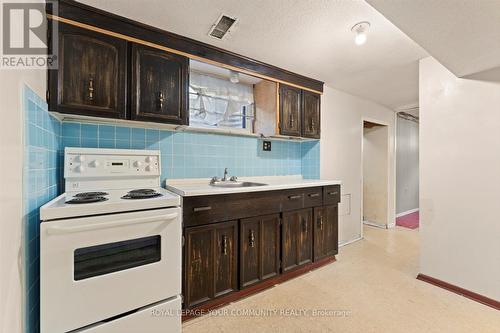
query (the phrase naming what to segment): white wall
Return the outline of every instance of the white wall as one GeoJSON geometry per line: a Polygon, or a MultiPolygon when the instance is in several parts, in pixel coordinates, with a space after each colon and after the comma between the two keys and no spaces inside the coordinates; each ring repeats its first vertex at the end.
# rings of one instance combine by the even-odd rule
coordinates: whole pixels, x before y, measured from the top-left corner
{"type": "Polygon", "coordinates": [[[12,333],[22,332],[23,319],[22,314],[22,305],[24,270],[22,236],[23,238],[23,215],[22,188],[23,160],[23,136],[22,89],[24,83],[28,84],[39,96],[45,96],[46,86],[46,70],[0,70],[0,110],[2,117],[0,124],[0,154],[1,158],[0,169],[0,264],[0,331],[12,333]]]}
{"type": "Polygon", "coordinates": [[[396,214],[402,213],[419,208],[419,148],[418,144],[419,138],[419,124],[413,121],[397,117],[396,152],[396,214]]]}
{"type": "Polygon", "coordinates": [[[500,222],[498,214],[498,207],[500,200],[500,84],[457,78],[433,58],[426,58],[420,61],[420,169],[421,254],[420,263],[422,273],[500,301],[500,222]]]}
{"type": "Polygon", "coordinates": [[[364,221],[375,223],[379,225],[387,225],[388,210],[388,143],[389,135],[387,126],[376,126],[371,128],[364,128],[363,143],[363,214],[362,217],[364,221]]]}
{"type": "Polygon", "coordinates": [[[362,165],[361,161],[362,155],[363,119],[388,125],[390,153],[389,158],[389,182],[388,208],[390,225],[394,225],[395,215],[395,155],[394,151],[395,123],[395,113],[390,109],[370,101],[325,86],[322,102],[321,123],[322,130],[321,135],[321,178],[328,179],[337,179],[342,181],[342,202],[339,208],[339,243],[342,244],[362,237],[361,219],[362,203],[362,192],[361,187],[362,165]],[[350,203],[347,201],[350,196],[350,203]]]}

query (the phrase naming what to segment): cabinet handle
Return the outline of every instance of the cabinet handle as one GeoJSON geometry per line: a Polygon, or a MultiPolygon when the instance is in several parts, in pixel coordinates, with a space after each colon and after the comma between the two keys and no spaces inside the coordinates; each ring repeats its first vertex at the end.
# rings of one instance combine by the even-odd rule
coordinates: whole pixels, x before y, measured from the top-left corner
{"type": "Polygon", "coordinates": [[[293,196],[288,196],[288,199],[291,200],[297,200],[301,198],[303,196],[299,195],[291,195],[293,196]]]}
{"type": "Polygon", "coordinates": [[[250,230],[249,237],[249,246],[253,248],[255,245],[255,238],[254,231],[252,230],[250,230]]]}
{"type": "Polygon", "coordinates": [[[94,80],[91,76],[89,79],[88,88],[88,97],[90,101],[93,101],[94,99],[94,94],[93,96],[94,88],[94,80]]]}
{"type": "Polygon", "coordinates": [[[290,128],[293,128],[294,127],[295,121],[293,112],[290,112],[289,123],[290,128]]]}
{"type": "Polygon", "coordinates": [[[205,206],[203,207],[197,207],[193,208],[193,209],[194,212],[198,212],[210,210],[213,208],[210,206],[205,206]]]}
{"type": "Polygon", "coordinates": [[[165,100],[164,96],[162,92],[160,92],[159,95],[159,108],[161,109],[163,108],[163,104],[165,100]]]}
{"type": "Polygon", "coordinates": [[[303,217],[302,219],[302,228],[304,233],[307,233],[308,229],[307,226],[307,222],[303,217]]]}
{"type": "Polygon", "coordinates": [[[313,194],[309,194],[310,199],[311,198],[315,198],[320,196],[320,194],[318,193],[311,193],[313,194]]]}
{"type": "Polygon", "coordinates": [[[228,237],[225,235],[223,235],[222,238],[222,253],[223,255],[227,255],[228,251],[227,249],[228,245],[228,237]]]}
{"type": "Polygon", "coordinates": [[[315,125],[314,118],[311,119],[310,127],[310,131],[313,132],[315,131],[315,127],[317,127],[315,125]]]}
{"type": "Polygon", "coordinates": [[[338,195],[338,192],[336,191],[334,192],[329,192],[328,195],[338,195]]]}
{"type": "Polygon", "coordinates": [[[323,216],[320,216],[318,220],[318,223],[320,230],[323,230],[323,216]]]}

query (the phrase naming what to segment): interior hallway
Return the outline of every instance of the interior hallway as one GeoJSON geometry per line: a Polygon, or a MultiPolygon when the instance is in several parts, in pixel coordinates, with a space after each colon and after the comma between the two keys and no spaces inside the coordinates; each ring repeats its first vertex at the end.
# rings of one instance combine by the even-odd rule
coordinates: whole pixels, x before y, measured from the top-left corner
{"type": "Polygon", "coordinates": [[[387,230],[364,226],[365,239],[341,248],[337,262],[230,305],[223,309],[318,309],[347,310],[351,313],[345,317],[291,317],[286,319],[278,317],[238,317],[206,316],[189,321],[183,325],[183,332],[189,333],[204,332],[378,332],[499,332],[500,322],[500,312],[463,297],[415,279],[418,272],[419,248],[419,231],[397,227],[387,230]]]}

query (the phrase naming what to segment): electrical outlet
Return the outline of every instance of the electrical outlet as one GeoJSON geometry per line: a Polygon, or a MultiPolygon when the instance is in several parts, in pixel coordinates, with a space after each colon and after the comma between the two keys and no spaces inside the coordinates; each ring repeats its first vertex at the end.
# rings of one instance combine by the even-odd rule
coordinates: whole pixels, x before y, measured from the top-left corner
{"type": "Polygon", "coordinates": [[[266,151],[271,151],[271,141],[263,141],[263,150],[266,151]]]}

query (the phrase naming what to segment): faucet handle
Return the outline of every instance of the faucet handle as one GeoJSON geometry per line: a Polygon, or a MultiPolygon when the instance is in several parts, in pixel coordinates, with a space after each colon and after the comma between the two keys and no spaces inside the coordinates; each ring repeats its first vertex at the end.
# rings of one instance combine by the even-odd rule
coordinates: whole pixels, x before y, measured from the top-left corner
{"type": "Polygon", "coordinates": [[[230,181],[237,181],[238,178],[235,176],[231,176],[230,179],[230,181]]]}
{"type": "Polygon", "coordinates": [[[213,184],[219,181],[220,181],[218,177],[215,176],[211,178],[210,183],[211,184],[213,184]]]}

